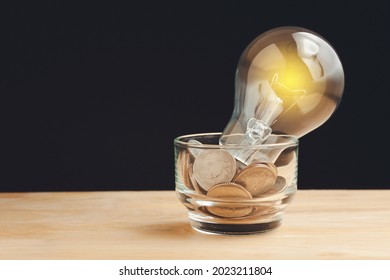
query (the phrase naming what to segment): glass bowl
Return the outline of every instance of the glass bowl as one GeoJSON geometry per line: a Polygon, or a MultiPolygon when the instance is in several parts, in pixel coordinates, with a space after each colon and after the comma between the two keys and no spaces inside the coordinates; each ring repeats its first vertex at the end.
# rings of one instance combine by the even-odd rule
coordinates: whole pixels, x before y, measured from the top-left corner
{"type": "Polygon", "coordinates": [[[219,145],[220,133],[203,133],[177,137],[174,141],[175,155],[175,180],[177,197],[187,209],[191,226],[198,231],[206,233],[238,235],[260,233],[275,229],[280,226],[286,206],[292,201],[297,189],[298,151],[298,140],[295,136],[283,135],[270,135],[264,143],[260,145],[241,146],[237,145],[219,145]],[[234,155],[241,154],[239,161],[234,155]],[[245,161],[241,156],[245,154],[245,161]]]}

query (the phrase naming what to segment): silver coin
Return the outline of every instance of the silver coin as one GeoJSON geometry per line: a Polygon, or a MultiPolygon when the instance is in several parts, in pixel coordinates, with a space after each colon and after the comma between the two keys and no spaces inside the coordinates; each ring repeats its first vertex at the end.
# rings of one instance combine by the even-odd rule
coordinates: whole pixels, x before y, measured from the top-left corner
{"type": "Polygon", "coordinates": [[[191,164],[188,170],[188,173],[191,184],[196,191],[201,194],[205,194],[205,192],[198,184],[195,178],[194,179],[193,170],[193,165],[191,164]]]}
{"type": "Polygon", "coordinates": [[[235,175],[236,171],[236,161],[230,153],[224,150],[214,149],[216,150],[206,150],[199,154],[194,163],[193,168],[193,174],[196,180],[202,189],[207,191],[213,186],[221,183],[230,182],[235,175]]]}
{"type": "Polygon", "coordinates": [[[287,182],[285,178],[281,176],[277,176],[277,177],[274,184],[268,191],[261,195],[266,196],[276,194],[281,192],[286,188],[287,184],[287,182]]]}

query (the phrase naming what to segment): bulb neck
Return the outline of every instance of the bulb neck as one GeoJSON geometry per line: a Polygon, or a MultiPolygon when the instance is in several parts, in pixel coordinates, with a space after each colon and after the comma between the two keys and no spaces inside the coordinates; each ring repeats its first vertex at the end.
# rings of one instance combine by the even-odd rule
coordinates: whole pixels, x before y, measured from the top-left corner
{"type": "Polygon", "coordinates": [[[251,118],[247,123],[247,129],[245,134],[243,138],[243,142],[245,142],[245,145],[251,145],[260,144],[268,138],[272,131],[268,124],[261,120],[259,120],[255,118],[251,118]]]}
{"type": "MultiPolygon", "coordinates": [[[[260,145],[264,142],[272,132],[271,125],[275,122],[277,118],[283,111],[283,101],[276,93],[272,87],[278,77],[275,75],[271,83],[266,80],[248,84],[245,93],[245,98],[239,111],[240,114],[238,118],[231,120],[232,124],[224,133],[221,139],[226,132],[228,139],[232,129],[236,129],[242,136],[233,140],[219,140],[223,144],[236,144],[242,146],[260,145]]],[[[253,154],[253,149],[241,149],[232,153],[236,159],[245,164],[249,164],[253,154]]]]}
{"type": "MultiPolygon", "coordinates": [[[[262,121],[251,117],[247,123],[247,129],[244,135],[239,143],[236,143],[242,146],[246,146],[257,145],[263,143],[268,137],[271,134],[272,130],[269,125],[262,121]]],[[[245,164],[249,164],[249,160],[253,154],[253,150],[250,149],[246,150],[239,150],[234,153],[234,157],[241,162],[245,164]]]]}

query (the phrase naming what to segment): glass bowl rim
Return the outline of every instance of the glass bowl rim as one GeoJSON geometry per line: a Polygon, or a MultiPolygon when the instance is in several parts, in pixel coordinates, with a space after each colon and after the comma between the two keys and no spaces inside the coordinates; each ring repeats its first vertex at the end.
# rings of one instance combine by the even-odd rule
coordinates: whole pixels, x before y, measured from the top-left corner
{"type": "Polygon", "coordinates": [[[181,140],[184,138],[194,138],[202,136],[213,136],[222,135],[222,132],[209,132],[205,133],[200,133],[188,134],[179,136],[174,139],[174,144],[192,148],[211,149],[233,149],[231,148],[238,149],[254,149],[277,148],[285,148],[299,145],[299,140],[296,136],[284,134],[272,134],[270,135],[283,138],[288,139],[288,142],[282,143],[257,144],[253,145],[230,145],[208,144],[202,144],[201,146],[195,143],[189,143],[181,140]]]}

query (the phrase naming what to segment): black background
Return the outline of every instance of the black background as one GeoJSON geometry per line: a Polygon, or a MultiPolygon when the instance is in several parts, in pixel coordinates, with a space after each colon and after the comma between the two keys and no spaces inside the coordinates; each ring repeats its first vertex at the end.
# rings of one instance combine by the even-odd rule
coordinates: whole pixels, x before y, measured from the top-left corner
{"type": "Polygon", "coordinates": [[[29,2],[1,8],[0,46],[1,162],[0,191],[174,189],[173,138],[186,133],[222,131],[229,120],[233,109],[234,93],[234,74],[239,57],[247,45],[260,34],[271,28],[288,25],[305,27],[322,35],[334,46],[343,63],[346,79],[344,97],[338,109],[329,121],[300,140],[299,188],[390,188],[388,129],[390,40],[389,1],[359,1],[318,2],[276,1],[162,1],[120,4],[92,2],[88,4],[48,1],[43,3],[29,2]]]}

